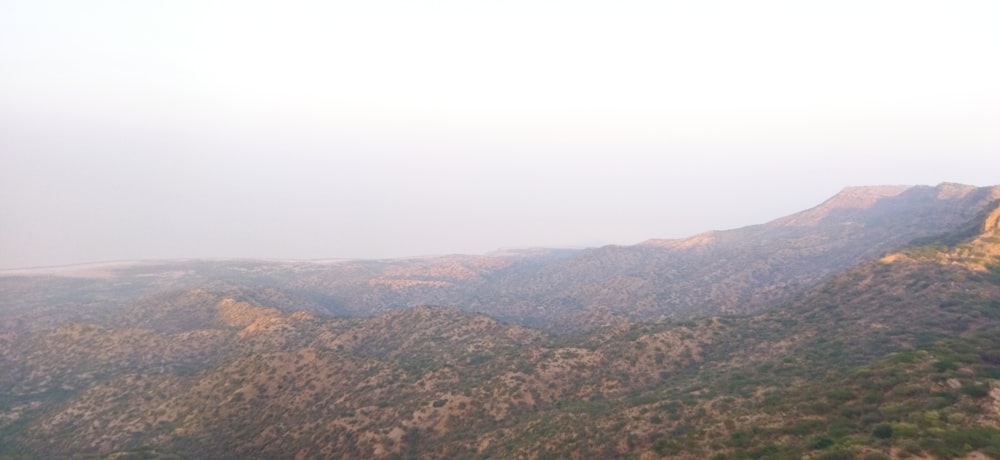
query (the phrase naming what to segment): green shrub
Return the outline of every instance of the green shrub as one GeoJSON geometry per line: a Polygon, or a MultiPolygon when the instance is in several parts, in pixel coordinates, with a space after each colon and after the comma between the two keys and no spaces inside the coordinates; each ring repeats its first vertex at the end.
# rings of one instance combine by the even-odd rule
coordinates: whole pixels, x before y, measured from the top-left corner
{"type": "Polygon", "coordinates": [[[834,441],[830,438],[825,436],[818,436],[811,439],[809,447],[815,450],[825,449],[834,445],[834,441]]]}
{"type": "Polygon", "coordinates": [[[975,426],[945,432],[942,436],[945,444],[951,451],[955,451],[961,454],[965,454],[970,449],[980,449],[987,448],[1000,449],[1000,431],[991,427],[975,426]]]}
{"type": "Polygon", "coordinates": [[[953,359],[945,358],[934,362],[933,367],[937,372],[942,373],[949,371],[953,371],[958,369],[958,365],[953,359]]]}
{"type": "Polygon", "coordinates": [[[838,448],[833,450],[826,452],[816,457],[817,460],[853,460],[857,457],[855,453],[852,449],[846,448],[838,448]]]}
{"type": "Polygon", "coordinates": [[[801,419],[791,426],[783,428],[782,431],[787,434],[802,436],[810,434],[817,431],[826,425],[823,420],[811,419],[801,419]]]}
{"type": "Polygon", "coordinates": [[[872,431],[872,436],[876,438],[883,439],[890,439],[893,435],[893,429],[891,425],[887,424],[878,424],[872,431]]]}
{"type": "Polygon", "coordinates": [[[777,446],[772,445],[768,445],[754,450],[749,453],[749,457],[753,459],[758,459],[773,458],[778,451],[777,446]]]}
{"type": "Polygon", "coordinates": [[[826,397],[834,402],[844,402],[853,399],[855,395],[852,391],[845,389],[839,389],[826,392],[826,397]]]}
{"type": "Polygon", "coordinates": [[[974,398],[982,398],[988,396],[990,391],[988,386],[986,385],[971,383],[964,383],[961,389],[963,393],[974,398]]]}
{"type": "Polygon", "coordinates": [[[988,272],[986,276],[987,279],[995,283],[1000,283],[1000,264],[991,264],[987,266],[988,272]]]}
{"type": "Polygon", "coordinates": [[[747,433],[742,431],[739,431],[731,433],[730,438],[730,445],[737,447],[746,447],[749,443],[749,442],[751,436],[747,433]]]}
{"type": "Polygon", "coordinates": [[[953,425],[957,425],[961,424],[965,422],[967,418],[964,414],[956,412],[955,413],[951,413],[947,415],[946,419],[949,424],[953,425]]]}
{"type": "Polygon", "coordinates": [[[890,460],[890,457],[884,454],[877,452],[873,452],[866,454],[863,458],[863,460],[890,460]]]}
{"type": "Polygon", "coordinates": [[[898,423],[892,423],[891,426],[893,436],[900,437],[914,437],[918,436],[920,432],[919,428],[915,425],[910,423],[900,422],[898,423]]]}
{"type": "Polygon", "coordinates": [[[658,454],[662,456],[676,455],[681,452],[682,448],[675,440],[669,439],[659,439],[653,446],[653,450],[658,454]]]}

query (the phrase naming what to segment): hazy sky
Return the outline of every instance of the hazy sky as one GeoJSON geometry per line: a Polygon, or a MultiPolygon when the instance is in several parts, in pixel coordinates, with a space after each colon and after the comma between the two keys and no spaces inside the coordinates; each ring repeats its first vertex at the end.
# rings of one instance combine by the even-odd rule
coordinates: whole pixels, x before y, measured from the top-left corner
{"type": "Polygon", "coordinates": [[[0,0],[0,268],[128,259],[208,257],[325,258],[486,252],[500,247],[623,244],[759,223],[818,204],[846,185],[966,183],[991,186],[1000,180],[1000,2],[991,1],[544,1],[158,1],[0,0]]]}

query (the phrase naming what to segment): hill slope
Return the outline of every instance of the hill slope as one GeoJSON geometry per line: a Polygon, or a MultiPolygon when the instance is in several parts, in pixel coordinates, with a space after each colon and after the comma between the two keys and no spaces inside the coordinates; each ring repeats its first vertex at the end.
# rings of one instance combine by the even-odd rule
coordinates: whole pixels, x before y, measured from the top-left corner
{"type": "Polygon", "coordinates": [[[607,310],[635,321],[661,317],[686,317],[718,313],[748,313],[789,300],[832,275],[866,260],[874,259],[913,240],[951,231],[976,216],[1000,195],[1000,187],[979,188],[949,184],[932,187],[850,187],[816,208],[760,225],[725,231],[712,232],[681,240],[651,240],[639,245],[586,250],[575,256],[548,264],[529,276],[513,275],[495,284],[496,304],[548,307],[539,315],[552,321],[569,312],[578,311],[600,313],[607,310]]]}
{"type": "Polygon", "coordinates": [[[6,333],[0,341],[0,395],[0,453],[53,457],[87,454],[248,458],[300,457],[385,458],[624,458],[630,456],[682,458],[952,458],[973,454],[1000,459],[1000,232],[996,225],[1000,212],[995,203],[957,233],[936,238],[957,244],[914,247],[846,270],[788,306],[753,315],[708,317],[690,321],[623,324],[563,338],[452,308],[416,307],[368,318],[340,319],[280,311],[199,290],[133,305],[115,328],[79,323],[44,330],[6,333]],[[141,324],[149,315],[165,316],[154,326],[141,324]]]}
{"type": "Polygon", "coordinates": [[[1000,195],[1000,188],[944,184],[934,187],[851,187],[812,209],[763,224],[732,230],[711,232],[680,240],[651,240],[634,246],[612,246],[583,250],[544,250],[513,252],[492,256],[455,256],[377,261],[289,262],[259,261],[199,261],[153,262],[46,272],[28,271],[0,274],[0,330],[49,328],[70,321],[86,321],[115,326],[120,308],[142,301],[159,302],[158,296],[196,289],[290,311],[300,310],[342,316],[369,316],[418,305],[446,305],[564,333],[635,321],[670,318],[680,319],[722,313],[748,313],[794,299],[837,272],[878,257],[910,241],[946,233],[969,221],[1000,195]]]}

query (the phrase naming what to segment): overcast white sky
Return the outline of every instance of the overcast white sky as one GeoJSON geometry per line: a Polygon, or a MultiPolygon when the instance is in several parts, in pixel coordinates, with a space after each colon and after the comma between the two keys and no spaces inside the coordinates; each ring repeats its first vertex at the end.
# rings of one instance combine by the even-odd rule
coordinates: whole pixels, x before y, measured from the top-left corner
{"type": "Polygon", "coordinates": [[[486,252],[500,247],[623,244],[759,223],[815,205],[847,185],[966,183],[991,186],[1000,180],[1000,1],[682,1],[366,1],[338,2],[0,0],[0,268],[130,259],[209,257],[328,258],[486,252]]]}

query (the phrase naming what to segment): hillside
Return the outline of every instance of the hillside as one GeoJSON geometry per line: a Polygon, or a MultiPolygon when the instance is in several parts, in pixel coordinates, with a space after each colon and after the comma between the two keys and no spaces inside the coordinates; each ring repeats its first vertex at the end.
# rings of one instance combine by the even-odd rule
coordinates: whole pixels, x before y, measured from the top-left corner
{"type": "Polygon", "coordinates": [[[178,291],[124,307],[112,326],[81,322],[36,330],[5,332],[0,338],[0,454],[38,457],[103,456],[222,458],[750,458],[1000,458],[1000,209],[995,202],[967,222],[922,243],[841,272],[785,306],[755,314],[701,317],[693,320],[622,323],[570,336],[558,336],[450,307],[411,307],[368,318],[335,318],[303,312],[293,313],[203,290],[178,291]]]}
{"type": "Polygon", "coordinates": [[[75,320],[111,326],[119,324],[119,309],[140,302],[160,303],[159,297],[197,289],[290,312],[299,310],[341,316],[370,316],[419,305],[446,305],[564,334],[630,322],[672,318],[678,320],[714,314],[750,313],[795,299],[835,274],[864,261],[875,259],[907,243],[947,233],[971,220],[1000,195],[1000,187],[976,187],[953,184],[935,186],[849,187],[817,207],[764,224],[731,230],[711,232],[679,240],[650,240],[633,246],[611,246],[581,250],[512,251],[489,256],[460,255],[396,260],[295,262],[238,260],[153,262],[0,273],[0,330],[46,329],[75,320]]]}
{"type": "Polygon", "coordinates": [[[867,260],[874,259],[913,240],[951,231],[974,217],[1000,196],[1000,187],[980,188],[948,184],[933,187],[851,187],[815,208],[761,225],[708,233],[681,240],[651,240],[639,245],[586,250],[574,257],[548,264],[529,277],[512,276],[497,283],[495,291],[508,305],[530,305],[531,300],[548,308],[539,324],[556,320],[568,311],[578,315],[595,314],[595,324],[600,324],[600,312],[609,310],[616,316],[638,321],[666,317],[683,318],[709,314],[753,312],[792,299],[834,274],[867,260]]]}

